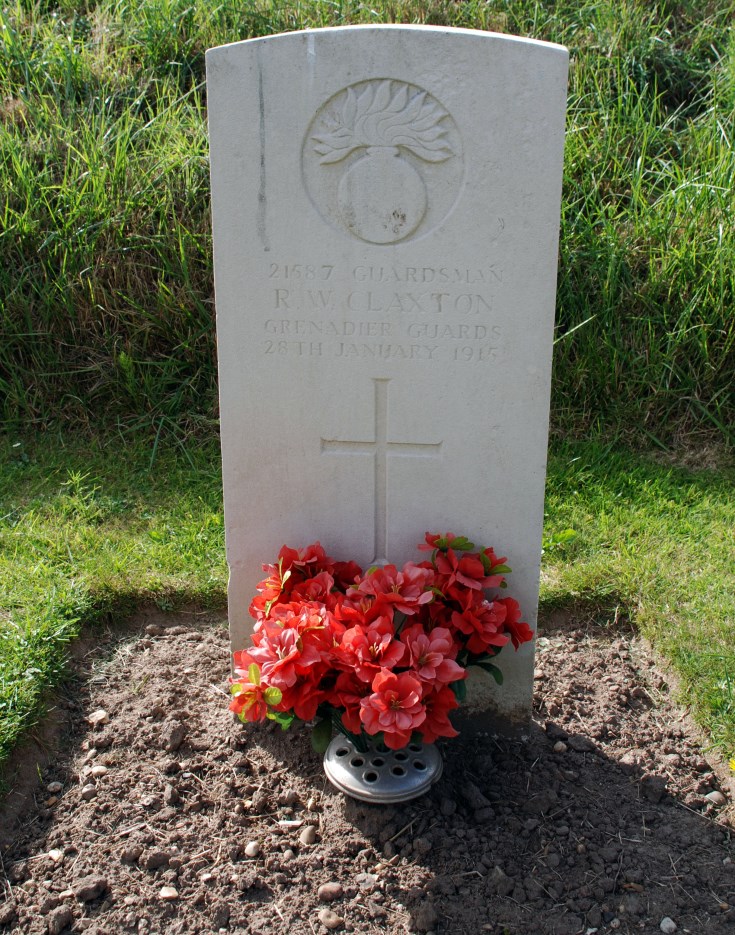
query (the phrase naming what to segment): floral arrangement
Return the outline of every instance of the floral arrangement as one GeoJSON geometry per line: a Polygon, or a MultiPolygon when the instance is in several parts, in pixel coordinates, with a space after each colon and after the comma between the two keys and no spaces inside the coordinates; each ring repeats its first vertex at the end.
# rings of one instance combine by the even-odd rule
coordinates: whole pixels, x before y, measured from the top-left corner
{"type": "Polygon", "coordinates": [[[318,718],[314,731],[314,747],[325,750],[334,726],[352,739],[358,749],[365,749],[365,734],[380,737],[387,747],[400,750],[418,732],[425,743],[458,735],[448,717],[464,698],[467,667],[474,664],[491,673],[500,685],[503,675],[491,660],[509,641],[516,648],[533,637],[529,625],[521,620],[520,604],[511,597],[490,597],[487,591],[505,588],[509,568],[492,548],[477,548],[463,536],[427,534],[419,549],[432,552],[430,558],[422,562],[369,568],[364,574],[357,563],[333,561],[318,542],[299,551],[283,546],[275,563],[262,566],[267,576],[259,585],[249,611],[256,621],[251,647],[235,653],[230,708],[244,721],[277,720],[285,730],[297,719],[308,722],[318,718]]]}

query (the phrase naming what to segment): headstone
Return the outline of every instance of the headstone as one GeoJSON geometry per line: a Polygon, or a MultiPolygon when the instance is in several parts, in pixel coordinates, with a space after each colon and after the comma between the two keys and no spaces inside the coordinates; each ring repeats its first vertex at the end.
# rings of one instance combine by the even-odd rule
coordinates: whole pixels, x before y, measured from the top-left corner
{"type": "MultiPolygon", "coordinates": [[[[427,531],[460,534],[509,556],[511,593],[534,625],[538,598],[568,52],[558,45],[488,33],[430,27],[372,26],[305,31],[236,43],[208,51],[207,68],[227,558],[230,567],[229,612],[233,648],[243,648],[251,622],[247,611],[264,562],[273,560],[284,543],[298,548],[318,539],[336,559],[402,564],[419,558],[416,547],[427,531]]],[[[470,712],[493,709],[510,718],[528,716],[534,651],[530,645],[498,657],[507,679],[500,690],[483,673],[470,694],[470,712]]]]}

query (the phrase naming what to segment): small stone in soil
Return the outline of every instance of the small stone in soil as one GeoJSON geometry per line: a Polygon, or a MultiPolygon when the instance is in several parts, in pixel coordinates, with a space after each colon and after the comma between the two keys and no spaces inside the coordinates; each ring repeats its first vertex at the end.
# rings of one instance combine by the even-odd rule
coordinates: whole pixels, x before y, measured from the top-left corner
{"type": "Polygon", "coordinates": [[[316,841],[317,834],[316,833],[316,828],[312,825],[307,825],[301,832],[299,836],[299,840],[302,845],[307,846],[313,845],[316,841]]]}
{"type": "Polygon", "coordinates": [[[726,798],[722,792],[715,790],[705,795],[704,798],[708,801],[716,805],[724,805],[726,802],[726,798]]]}
{"type": "Polygon", "coordinates": [[[345,920],[332,910],[325,907],[319,911],[318,916],[320,922],[328,929],[336,929],[342,925],[345,920]]]}
{"type": "Polygon", "coordinates": [[[559,753],[565,753],[568,749],[566,744],[560,740],[555,743],[553,748],[554,752],[559,753]]]}
{"type": "Polygon", "coordinates": [[[251,841],[245,846],[244,851],[245,856],[249,858],[254,858],[258,857],[261,851],[261,844],[257,841],[251,841]]]}
{"type": "Polygon", "coordinates": [[[63,850],[57,849],[53,849],[48,852],[48,856],[56,863],[62,860],[64,854],[63,850]]]}
{"type": "Polygon", "coordinates": [[[82,798],[88,801],[96,797],[97,793],[96,788],[94,784],[88,784],[82,787],[81,794],[82,798]]]}
{"type": "Polygon", "coordinates": [[[179,894],[176,888],[172,886],[163,886],[159,892],[159,897],[164,900],[171,901],[175,900],[179,898],[179,894]]]}
{"type": "Polygon", "coordinates": [[[61,792],[63,788],[63,783],[56,781],[47,784],[47,791],[52,794],[55,794],[61,792]]]}
{"type": "Polygon", "coordinates": [[[343,893],[343,887],[339,882],[331,881],[320,885],[317,892],[320,900],[324,902],[332,902],[342,897],[343,893]]]}
{"type": "Polygon", "coordinates": [[[672,935],[677,929],[677,925],[671,918],[667,916],[662,919],[659,926],[660,930],[666,935],[672,935]]]}
{"type": "Polygon", "coordinates": [[[87,721],[94,727],[100,726],[109,722],[109,715],[107,711],[103,709],[98,709],[93,712],[87,717],[87,721]]]}

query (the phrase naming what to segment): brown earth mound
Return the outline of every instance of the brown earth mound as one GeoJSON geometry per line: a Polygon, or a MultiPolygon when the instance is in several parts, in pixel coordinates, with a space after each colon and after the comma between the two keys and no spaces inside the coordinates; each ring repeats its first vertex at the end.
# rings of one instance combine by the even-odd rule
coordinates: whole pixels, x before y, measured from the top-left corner
{"type": "Polygon", "coordinates": [[[401,807],[369,806],[350,801],[330,787],[306,732],[241,726],[226,711],[227,635],[222,618],[149,616],[88,643],[77,683],[59,703],[59,734],[38,771],[39,749],[27,747],[15,765],[32,766],[33,783],[16,782],[3,814],[1,933],[238,933],[293,935],[330,932],[555,935],[603,933],[735,933],[735,851],[727,818],[731,791],[727,778],[705,754],[686,716],[670,702],[664,680],[635,634],[610,627],[549,620],[539,642],[535,719],[523,736],[463,738],[444,744],[445,775],[427,796],[401,807]]]}

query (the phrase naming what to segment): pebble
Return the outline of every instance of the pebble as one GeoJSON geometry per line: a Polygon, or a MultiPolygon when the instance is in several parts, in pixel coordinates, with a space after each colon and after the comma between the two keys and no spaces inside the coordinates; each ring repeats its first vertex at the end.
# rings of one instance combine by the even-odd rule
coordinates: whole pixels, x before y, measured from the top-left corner
{"type": "Polygon", "coordinates": [[[56,863],[62,860],[64,856],[64,852],[60,849],[53,849],[48,852],[48,856],[56,863]]]}
{"type": "Polygon", "coordinates": [[[342,897],[343,893],[343,886],[338,882],[334,881],[330,881],[319,886],[318,891],[318,897],[323,902],[332,902],[342,897]]]}
{"type": "Polygon", "coordinates": [[[726,798],[722,792],[715,790],[705,795],[704,798],[708,801],[716,805],[722,805],[726,804],[726,798]]]}
{"type": "Polygon", "coordinates": [[[94,727],[101,726],[109,722],[109,715],[107,711],[103,709],[98,709],[93,712],[87,717],[87,721],[94,727]]]}
{"type": "Polygon", "coordinates": [[[88,784],[82,787],[81,794],[82,798],[88,801],[96,797],[97,793],[97,790],[94,784],[88,784]]]}
{"type": "Polygon", "coordinates": [[[52,794],[55,794],[61,792],[63,788],[63,783],[56,781],[47,784],[47,791],[52,794]]]}
{"type": "Polygon", "coordinates": [[[251,841],[244,847],[244,853],[246,857],[251,858],[255,858],[259,856],[261,852],[261,844],[257,841],[251,841]]]}
{"type": "Polygon", "coordinates": [[[308,825],[300,832],[299,839],[300,843],[305,846],[313,845],[316,841],[317,835],[316,828],[312,825],[308,825]]]}
{"type": "Polygon", "coordinates": [[[567,752],[568,747],[563,741],[559,740],[554,744],[553,748],[554,752],[559,753],[563,753],[567,752]]]}
{"type": "Polygon", "coordinates": [[[328,929],[336,929],[342,925],[345,920],[332,910],[326,907],[319,911],[318,916],[320,922],[328,929]]]}
{"type": "Polygon", "coordinates": [[[666,935],[672,935],[677,929],[677,925],[671,918],[667,916],[662,919],[659,926],[660,930],[666,935]]]}
{"type": "Polygon", "coordinates": [[[176,888],[172,886],[163,886],[159,892],[159,897],[164,900],[169,901],[175,900],[179,898],[179,894],[176,888]]]}
{"type": "Polygon", "coordinates": [[[96,764],[91,767],[90,774],[93,778],[99,778],[105,775],[108,771],[107,767],[100,764],[96,764]]]}

